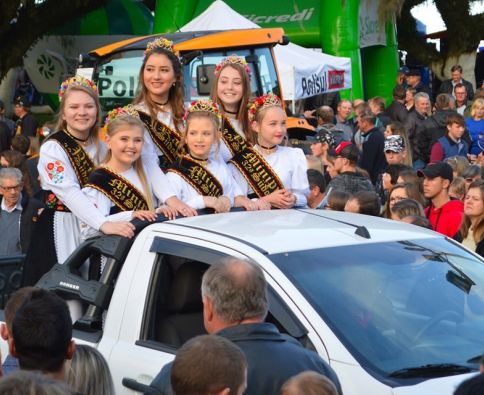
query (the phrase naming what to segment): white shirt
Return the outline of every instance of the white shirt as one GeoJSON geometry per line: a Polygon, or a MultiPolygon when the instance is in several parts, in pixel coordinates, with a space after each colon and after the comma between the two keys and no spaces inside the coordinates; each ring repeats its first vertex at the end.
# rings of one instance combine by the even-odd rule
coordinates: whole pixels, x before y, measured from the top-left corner
{"type": "Polygon", "coordinates": [[[17,201],[15,206],[10,209],[6,206],[5,199],[1,199],[1,209],[6,212],[11,213],[15,210],[17,210],[22,211],[23,209],[21,203],[22,196],[20,193],[19,197],[18,201],[17,201]]]}
{"type": "MultiPolygon", "coordinates": [[[[297,148],[278,146],[277,150],[264,157],[267,162],[278,176],[286,189],[290,190],[296,197],[296,202],[295,206],[302,207],[307,205],[307,199],[306,197],[309,193],[309,187],[307,175],[307,162],[304,154],[302,150],[297,148]]],[[[244,177],[234,165],[230,163],[229,168],[239,187],[244,195],[249,195],[254,192],[244,177]]],[[[262,153],[259,147],[256,144],[255,149],[262,153]]]]}
{"type": "MultiPolygon", "coordinates": [[[[179,175],[173,172],[168,172],[167,176],[175,191],[177,197],[186,204],[195,209],[200,209],[205,208],[204,197],[184,179],[179,175]]],[[[234,197],[242,195],[242,194],[231,175],[226,164],[215,160],[209,160],[207,164],[207,169],[215,176],[222,186],[223,190],[223,195],[229,198],[232,207],[234,204],[234,197]]]]}

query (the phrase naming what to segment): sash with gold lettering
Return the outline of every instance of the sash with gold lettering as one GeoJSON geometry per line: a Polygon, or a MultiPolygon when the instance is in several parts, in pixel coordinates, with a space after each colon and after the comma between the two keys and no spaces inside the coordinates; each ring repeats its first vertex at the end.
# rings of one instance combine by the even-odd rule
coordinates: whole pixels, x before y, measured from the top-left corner
{"type": "Polygon", "coordinates": [[[237,153],[243,151],[247,147],[251,145],[246,139],[237,132],[230,121],[227,117],[223,116],[222,120],[223,124],[222,137],[227,146],[231,152],[233,158],[237,153]]]}
{"type": "Polygon", "coordinates": [[[246,146],[243,150],[235,154],[235,156],[229,161],[234,164],[249,184],[256,195],[260,198],[285,187],[279,177],[273,169],[260,153],[250,146],[246,146]]]}
{"type": "Polygon", "coordinates": [[[63,130],[59,130],[51,135],[48,139],[57,141],[65,151],[74,170],[78,179],[80,186],[84,187],[90,174],[95,169],[95,164],[86,151],[69,135],[63,130]]]}
{"type": "Polygon", "coordinates": [[[218,179],[207,169],[191,158],[187,155],[185,155],[171,167],[167,170],[179,175],[196,190],[200,195],[205,196],[220,197],[223,193],[223,188],[218,179]]]}
{"type": "Polygon", "coordinates": [[[144,194],[132,184],[129,180],[122,176],[105,167],[99,167],[90,174],[86,187],[94,188],[102,193],[122,211],[141,210],[148,210],[148,206],[144,194]]]}
{"type": "Polygon", "coordinates": [[[181,139],[180,133],[158,120],[152,121],[152,118],[147,114],[141,111],[138,111],[139,117],[146,127],[155,144],[163,153],[171,165],[178,157],[177,149],[181,139]]]}

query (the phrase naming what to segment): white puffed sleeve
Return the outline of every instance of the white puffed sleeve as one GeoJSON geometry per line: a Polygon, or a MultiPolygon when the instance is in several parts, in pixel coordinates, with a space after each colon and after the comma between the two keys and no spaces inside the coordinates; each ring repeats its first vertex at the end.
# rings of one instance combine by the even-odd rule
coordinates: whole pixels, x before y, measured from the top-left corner
{"type": "Polygon", "coordinates": [[[307,196],[309,193],[309,185],[307,175],[307,161],[305,156],[303,152],[300,148],[292,148],[292,152],[294,168],[292,175],[291,182],[291,190],[297,198],[295,206],[299,207],[303,207],[307,205],[307,196]]]}
{"type": "Polygon", "coordinates": [[[175,193],[177,198],[189,206],[195,209],[201,209],[205,208],[205,203],[202,195],[201,195],[179,175],[173,172],[168,172],[166,175],[175,193]]]}
{"type": "Polygon", "coordinates": [[[45,190],[51,190],[71,211],[74,215],[97,231],[106,220],[104,216],[82,192],[75,172],[64,149],[56,141],[47,141],[41,146],[38,166],[38,170],[41,181],[42,188],[45,190]]]}

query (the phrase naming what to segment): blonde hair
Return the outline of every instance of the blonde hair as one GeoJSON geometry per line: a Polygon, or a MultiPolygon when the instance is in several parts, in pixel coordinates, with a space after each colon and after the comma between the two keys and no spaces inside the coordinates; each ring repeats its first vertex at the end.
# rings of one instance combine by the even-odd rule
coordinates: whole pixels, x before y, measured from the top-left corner
{"type": "Polygon", "coordinates": [[[472,104],[470,114],[471,112],[471,117],[473,118],[475,117],[477,108],[483,108],[484,106],[484,99],[482,98],[478,98],[474,100],[472,104]]]}
{"type": "Polygon", "coordinates": [[[71,85],[66,89],[60,102],[59,110],[58,115],[56,120],[56,124],[55,131],[63,130],[67,128],[67,124],[63,117],[64,112],[66,104],[72,92],[83,92],[89,95],[94,101],[96,107],[97,113],[96,120],[89,133],[89,136],[93,139],[96,146],[96,153],[94,159],[96,163],[101,163],[101,152],[100,148],[101,146],[99,134],[100,130],[101,120],[101,112],[102,114],[99,98],[96,92],[89,88],[81,85],[71,85]]]}
{"type": "MultiPolygon", "coordinates": [[[[112,137],[123,128],[139,128],[143,137],[144,125],[140,119],[131,115],[122,115],[116,117],[108,123],[106,128],[107,136],[112,137]]],[[[143,165],[141,155],[134,161],[133,166],[140,180],[148,207],[149,210],[154,210],[155,208],[151,189],[146,176],[143,165]]],[[[105,164],[109,162],[112,157],[112,153],[109,148],[103,163],[105,164]]]]}
{"type": "Polygon", "coordinates": [[[188,153],[186,144],[187,140],[187,135],[190,121],[197,118],[208,118],[213,122],[214,127],[216,150],[217,154],[220,147],[221,132],[220,129],[220,120],[217,115],[209,111],[196,111],[188,113],[186,120],[186,124],[181,137],[179,145],[177,150],[180,156],[188,153]]]}
{"type": "Polygon", "coordinates": [[[220,70],[216,73],[210,96],[212,100],[218,104],[223,114],[226,112],[223,104],[219,97],[217,92],[219,79],[222,72],[225,68],[230,67],[237,70],[242,80],[243,91],[241,100],[237,111],[236,118],[241,124],[247,140],[251,143],[255,142],[254,136],[249,124],[247,109],[251,95],[250,77],[242,64],[232,63],[227,63],[222,66],[220,70]]]}

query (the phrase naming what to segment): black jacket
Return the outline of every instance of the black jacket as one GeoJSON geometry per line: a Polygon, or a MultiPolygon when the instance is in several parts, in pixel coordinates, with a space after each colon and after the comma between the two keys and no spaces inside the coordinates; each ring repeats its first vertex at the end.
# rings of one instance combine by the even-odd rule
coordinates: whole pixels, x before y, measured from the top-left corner
{"type": "Polygon", "coordinates": [[[37,134],[38,123],[34,115],[29,111],[27,114],[17,120],[16,125],[16,134],[21,134],[27,137],[35,137],[37,134]]]}
{"type": "MultiPolygon", "coordinates": [[[[243,324],[221,330],[217,334],[230,340],[242,349],[246,357],[248,365],[246,395],[279,395],[283,384],[291,377],[307,370],[315,371],[326,376],[338,389],[339,394],[342,394],[341,386],[334,370],[315,353],[305,348],[295,339],[289,336],[281,334],[273,324],[267,323],[255,323],[253,324],[243,324]]],[[[144,394],[171,394],[170,377],[171,363],[164,367],[150,385],[151,390],[144,394]]]]}
{"type": "Polygon", "coordinates": [[[364,136],[364,141],[362,147],[362,153],[359,162],[359,166],[367,171],[373,184],[375,184],[378,176],[387,165],[384,152],[384,136],[381,130],[377,128],[373,128],[362,136],[364,136]]]}
{"type": "MultiPolygon", "coordinates": [[[[31,241],[31,237],[33,229],[38,218],[38,210],[44,207],[42,203],[38,200],[34,198],[31,198],[24,192],[21,197],[21,201],[22,211],[20,218],[20,245],[22,253],[26,253],[29,247],[31,241]]],[[[2,210],[0,210],[0,215],[2,215],[2,210]]]]}
{"type": "MultiPolygon", "coordinates": [[[[439,93],[446,93],[452,95],[453,93],[453,87],[452,80],[450,79],[442,82],[441,87],[440,85],[439,93]]],[[[472,100],[474,95],[474,92],[472,83],[464,79],[462,79],[462,84],[466,87],[467,95],[468,100],[472,100]]]]}
{"type": "Polygon", "coordinates": [[[385,113],[392,121],[397,121],[403,124],[405,124],[407,121],[408,116],[408,112],[405,106],[401,103],[395,100],[386,108],[385,113]]]}

